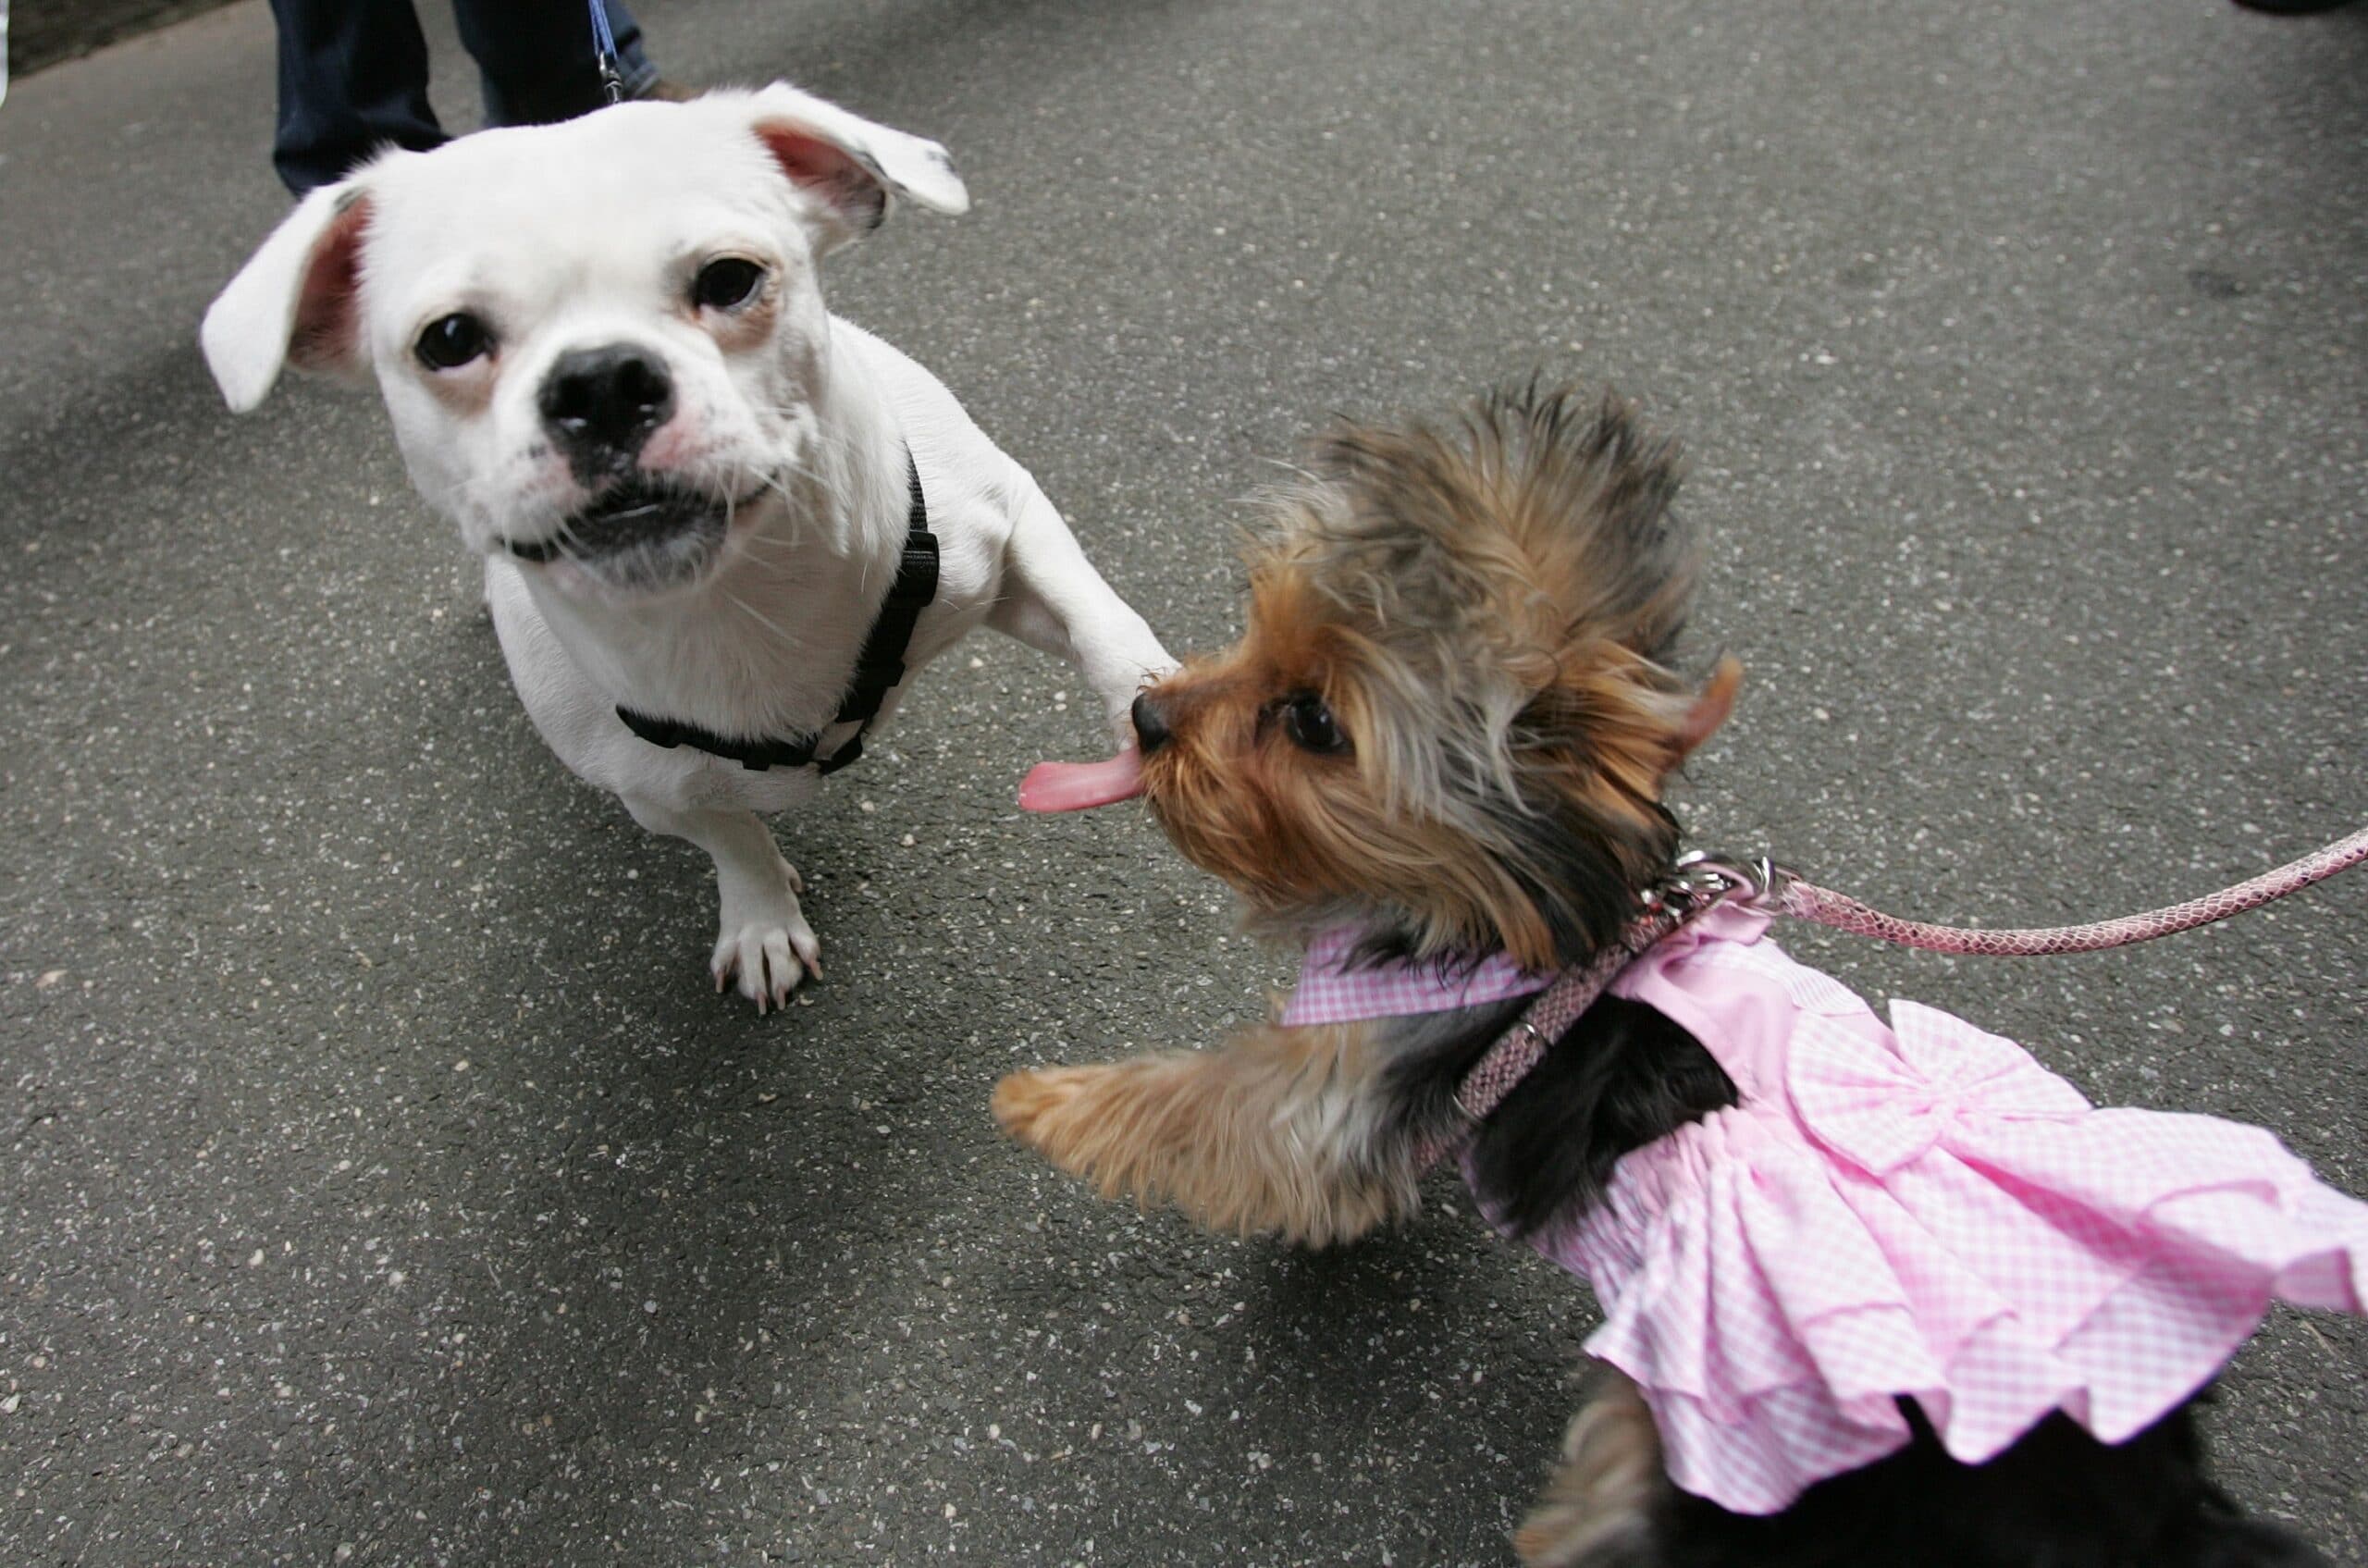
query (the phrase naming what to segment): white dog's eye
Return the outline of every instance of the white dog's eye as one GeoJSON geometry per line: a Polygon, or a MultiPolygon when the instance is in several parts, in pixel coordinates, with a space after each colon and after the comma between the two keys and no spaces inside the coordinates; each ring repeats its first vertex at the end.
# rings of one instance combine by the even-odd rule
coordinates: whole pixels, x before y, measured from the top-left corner
{"type": "Polygon", "coordinates": [[[697,307],[722,311],[734,309],[753,298],[764,281],[767,270],[758,263],[741,257],[722,257],[709,263],[698,272],[692,289],[692,301],[697,307]]]}
{"type": "Polygon", "coordinates": [[[493,346],[492,333],[479,318],[467,313],[454,313],[430,323],[422,332],[413,348],[416,356],[428,369],[441,371],[458,368],[489,352],[493,346]]]}

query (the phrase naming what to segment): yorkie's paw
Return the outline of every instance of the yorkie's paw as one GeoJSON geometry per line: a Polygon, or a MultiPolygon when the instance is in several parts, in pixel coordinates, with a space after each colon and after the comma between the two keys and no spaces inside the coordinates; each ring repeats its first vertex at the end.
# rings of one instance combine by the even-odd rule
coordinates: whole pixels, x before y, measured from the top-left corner
{"type": "Polygon", "coordinates": [[[1009,1075],[997,1087],[990,1105],[1006,1133],[1039,1152],[1067,1174],[1085,1179],[1105,1198],[1129,1197],[1147,1207],[1159,1201],[1182,1201],[1188,1209],[1199,1208],[1190,1198],[1197,1186],[1194,1162],[1178,1156],[1178,1129],[1199,1125],[1191,1103],[1175,1096],[1174,1071],[1162,1072],[1165,1059],[1156,1056],[1082,1067],[1043,1068],[1009,1075]]]}
{"type": "Polygon", "coordinates": [[[1006,1076],[996,1087],[990,1105],[994,1117],[1007,1133],[1068,1168],[1070,1152],[1063,1132],[1075,1133],[1075,1105],[1085,1094],[1090,1081],[1104,1069],[1090,1068],[1059,1068],[1023,1071],[1006,1076]]]}
{"type": "Polygon", "coordinates": [[[1128,1198],[1145,1208],[1174,1207],[1207,1228],[1241,1235],[1270,1234],[1316,1247],[1351,1240],[1417,1204],[1416,1167],[1402,1156],[1391,1165],[1370,1158],[1354,1083],[1340,1081],[1341,1042],[1322,1031],[1253,1030],[1219,1051],[1160,1050],[1089,1067],[1044,1068],[1010,1075],[996,1088],[991,1108],[1005,1130],[1109,1199],[1128,1198]]]}

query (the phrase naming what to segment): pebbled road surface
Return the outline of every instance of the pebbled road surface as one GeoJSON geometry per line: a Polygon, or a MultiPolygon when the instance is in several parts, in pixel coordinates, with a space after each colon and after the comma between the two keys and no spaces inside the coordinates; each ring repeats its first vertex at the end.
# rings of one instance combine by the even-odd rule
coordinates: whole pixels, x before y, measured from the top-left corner
{"type": "MultiPolygon", "coordinates": [[[[1411,1228],[1334,1256],[1210,1239],[1097,1203],[998,1141],[983,1107],[1007,1068],[1213,1038],[1286,975],[1136,816],[1023,821],[1011,802],[1025,766],[1094,739],[1065,671],[984,640],[934,673],[877,754],[781,828],[834,961],[800,1006],[766,1021],[707,991],[711,894],[702,863],[563,777],[509,695],[466,561],[408,492],[374,401],[307,384],[241,422],[221,413],[192,347],[199,311],[285,205],[265,167],[272,63],[265,8],[254,0],[16,83],[0,130],[0,1561],[19,1564],[1497,1563],[1557,1440],[1591,1303],[1478,1228],[1450,1186],[1411,1228]]],[[[1699,633],[1751,667],[1740,716],[1695,769],[1686,809],[1708,843],[1777,849],[1886,907],[2004,923],[2115,914],[2215,887],[2359,826],[2368,807],[2368,8],[2281,22],[2211,0],[1787,7],[1035,0],[649,0],[645,19],[669,72],[694,82],[784,74],[950,146],[980,202],[960,223],[905,217],[836,267],[833,302],[931,364],[1045,484],[1111,577],[1181,649],[1229,634],[1243,499],[1326,412],[1426,408],[1534,367],[1616,382],[1688,438],[1691,507],[1720,541],[1699,633]]],[[[2368,1191],[2368,880],[2351,878],[2218,930],[2123,954],[2017,964],[1909,957],[1806,933],[1794,945],[1874,994],[1913,994],[2026,1040],[2100,1097],[2263,1120],[2351,1191],[2368,1191]]],[[[2240,1360],[2214,1424],[2232,1488],[2351,1563],[2368,1562],[2368,1334],[2283,1315],[2240,1360]]],[[[469,76],[441,36],[456,122],[469,76]]]]}

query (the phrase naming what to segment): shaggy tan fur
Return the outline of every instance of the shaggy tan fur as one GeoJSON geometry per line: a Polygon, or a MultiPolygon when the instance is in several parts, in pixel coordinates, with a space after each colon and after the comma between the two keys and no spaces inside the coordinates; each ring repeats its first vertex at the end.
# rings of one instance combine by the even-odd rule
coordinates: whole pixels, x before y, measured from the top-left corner
{"type": "Polygon", "coordinates": [[[1042,1069],[1006,1077],[993,1093],[993,1111],[1005,1129],[1069,1172],[1092,1179],[1104,1197],[1128,1196],[1143,1205],[1170,1203],[1209,1228],[1240,1234],[1272,1234],[1318,1247],[1349,1241],[1414,1208],[1417,1194],[1410,1151],[1377,1158],[1375,1068],[1368,1029],[1339,1027],[1245,1030],[1220,1051],[1157,1053],[1098,1067],[1042,1069]]]}
{"type": "Polygon", "coordinates": [[[1631,1379],[1605,1366],[1599,1383],[1567,1430],[1560,1466],[1514,1537],[1515,1550],[1527,1568],[1611,1568],[1633,1561],[1649,1544],[1651,1508],[1665,1488],[1659,1442],[1651,1414],[1631,1379]]]}
{"type": "Polygon", "coordinates": [[[1146,759],[1146,793],[1153,812],[1186,856],[1236,887],[1260,924],[1294,932],[1386,906],[1417,956],[1502,947],[1535,967],[1572,961],[1572,915],[1525,849],[1533,840],[1590,845],[1631,887],[1649,884],[1674,853],[1675,831],[1658,805],[1663,780],[1723,714],[1741,670],[1728,661],[1697,695],[1662,662],[1680,627],[1695,574],[1693,546],[1663,515],[1676,479],[1673,449],[1638,435],[1630,408],[1612,399],[1588,409],[1569,393],[1485,401],[1457,431],[1342,429],[1319,447],[1314,478],[1276,497],[1275,526],[1252,552],[1250,628],[1236,648],[1190,664],[1153,691],[1172,740],[1146,759]],[[1274,721],[1278,708],[1301,692],[1321,696],[1353,742],[1352,755],[1317,756],[1293,747],[1274,721]]]}

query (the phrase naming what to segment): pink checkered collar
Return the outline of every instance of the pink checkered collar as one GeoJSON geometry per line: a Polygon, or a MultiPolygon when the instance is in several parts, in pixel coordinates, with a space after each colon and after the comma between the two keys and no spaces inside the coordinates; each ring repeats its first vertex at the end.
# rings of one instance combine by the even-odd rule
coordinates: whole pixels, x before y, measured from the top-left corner
{"type": "Polygon", "coordinates": [[[1464,1008],[1536,994],[1552,983],[1555,974],[1524,969],[1502,951],[1488,955],[1467,973],[1451,965],[1443,976],[1439,964],[1400,959],[1350,968],[1347,960],[1363,932],[1345,925],[1319,932],[1307,946],[1298,984],[1278,1019],[1284,1027],[1342,1023],[1464,1008]]]}

